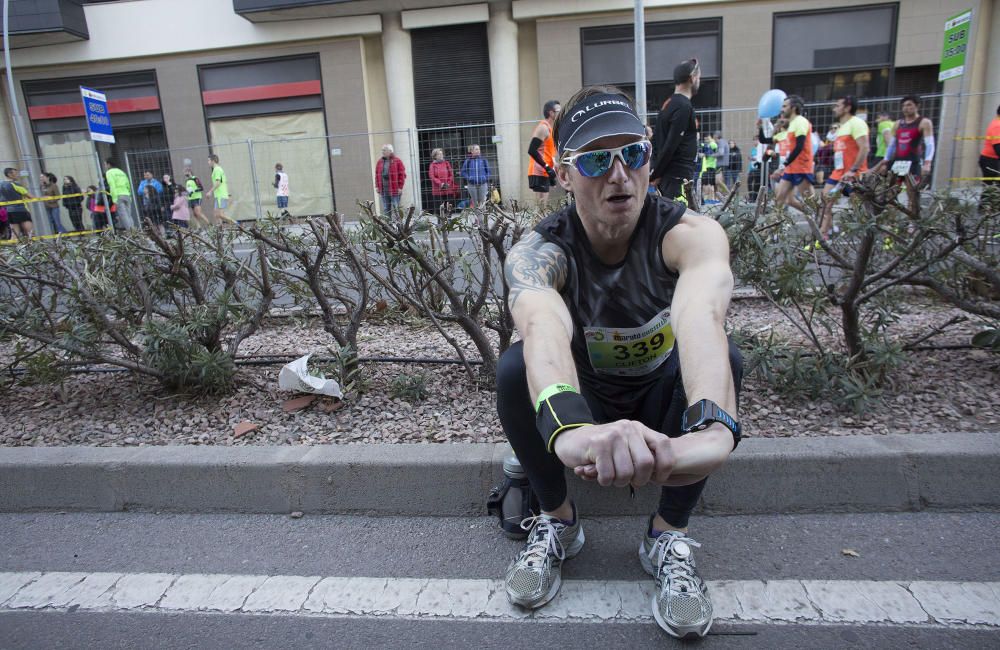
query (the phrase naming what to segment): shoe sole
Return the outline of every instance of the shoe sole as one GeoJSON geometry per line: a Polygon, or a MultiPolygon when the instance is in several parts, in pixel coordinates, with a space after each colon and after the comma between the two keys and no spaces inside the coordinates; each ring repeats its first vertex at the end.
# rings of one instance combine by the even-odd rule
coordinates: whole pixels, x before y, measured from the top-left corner
{"type": "MultiPolygon", "coordinates": [[[[539,608],[545,605],[552,600],[561,588],[561,569],[560,572],[541,601],[534,602],[514,596],[510,591],[505,589],[509,603],[531,610],[539,608]]],[[[585,542],[585,535],[581,524],[579,530],[579,534],[566,549],[564,561],[572,558],[579,554],[585,542]]]]}
{"type": "MultiPolygon", "coordinates": [[[[678,639],[695,638],[703,637],[707,635],[713,623],[713,619],[710,618],[704,628],[700,630],[696,625],[686,629],[682,632],[670,626],[661,616],[656,601],[656,594],[651,599],[651,608],[653,616],[659,627],[673,637],[678,639]]],[[[640,541],[639,552],[640,562],[645,572],[654,577],[656,573],[645,549],[645,543],[640,541]]]]}

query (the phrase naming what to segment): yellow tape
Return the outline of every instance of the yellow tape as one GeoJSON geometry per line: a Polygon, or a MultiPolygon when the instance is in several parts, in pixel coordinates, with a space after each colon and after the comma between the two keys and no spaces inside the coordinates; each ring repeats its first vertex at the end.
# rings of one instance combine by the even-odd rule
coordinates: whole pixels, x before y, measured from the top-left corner
{"type": "Polygon", "coordinates": [[[955,178],[949,178],[948,181],[1000,181],[1000,177],[957,177],[955,178]]]}
{"type": "Polygon", "coordinates": [[[1000,140],[1000,136],[955,136],[954,140],[1000,140]]]}
{"type": "MultiPolygon", "coordinates": [[[[62,234],[52,235],[33,235],[30,240],[32,241],[80,236],[105,232],[110,231],[110,227],[101,229],[81,231],[76,231],[62,234]]],[[[18,239],[9,239],[5,240],[0,240],[0,245],[13,245],[23,241],[18,239]]]]}
{"type": "Polygon", "coordinates": [[[81,193],[31,198],[26,198],[22,200],[0,202],[0,206],[19,204],[24,204],[45,201],[56,201],[65,198],[91,196],[96,193],[91,192],[83,192],[81,193]]]}

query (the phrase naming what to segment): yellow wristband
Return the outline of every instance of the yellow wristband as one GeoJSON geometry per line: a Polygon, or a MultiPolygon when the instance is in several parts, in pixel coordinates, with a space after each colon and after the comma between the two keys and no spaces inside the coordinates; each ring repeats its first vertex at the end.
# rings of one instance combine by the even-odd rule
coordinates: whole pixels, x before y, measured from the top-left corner
{"type": "Polygon", "coordinates": [[[579,393],[579,391],[570,384],[562,383],[555,383],[545,388],[540,392],[536,402],[535,410],[537,414],[541,407],[542,403],[554,395],[564,392],[568,392],[579,393]]]}

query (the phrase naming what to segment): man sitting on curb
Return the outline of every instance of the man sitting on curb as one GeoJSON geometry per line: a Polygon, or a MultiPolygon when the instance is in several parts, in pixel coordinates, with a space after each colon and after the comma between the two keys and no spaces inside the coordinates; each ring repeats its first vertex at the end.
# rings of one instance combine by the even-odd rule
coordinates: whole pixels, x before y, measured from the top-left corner
{"type": "Polygon", "coordinates": [[[613,87],[590,87],[577,92],[555,123],[559,183],[576,201],[545,219],[510,252],[505,268],[510,307],[523,341],[503,353],[498,368],[498,409],[502,426],[541,504],[541,513],[521,523],[530,532],[526,545],[508,568],[505,581],[510,602],[531,609],[547,604],[559,591],[561,562],[579,553],[585,540],[576,506],[568,497],[564,468],[606,487],[662,485],[660,504],[643,532],[639,553],[642,565],[657,581],[652,613],[661,627],[673,636],[705,635],[712,624],[712,605],[693,559],[694,542],[687,534],[688,520],[710,473],[721,467],[740,439],[740,429],[734,418],[742,368],[739,352],[727,340],[723,327],[733,285],[727,237],[719,224],[670,200],[647,195],[651,147],[631,99],[613,87]]]}

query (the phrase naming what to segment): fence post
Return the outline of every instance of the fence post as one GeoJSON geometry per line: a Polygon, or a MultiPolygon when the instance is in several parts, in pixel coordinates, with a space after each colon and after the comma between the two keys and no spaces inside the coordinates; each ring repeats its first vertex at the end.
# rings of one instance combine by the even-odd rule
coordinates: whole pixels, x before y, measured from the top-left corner
{"type": "Polygon", "coordinates": [[[963,149],[961,142],[956,138],[960,133],[960,125],[962,106],[962,100],[963,96],[962,89],[964,82],[962,82],[957,96],[955,113],[954,130],[951,138],[952,142],[952,149],[949,163],[948,182],[949,191],[953,184],[952,179],[955,175],[954,171],[956,158],[963,149]]]}
{"type": "MultiPolygon", "coordinates": [[[[25,185],[32,195],[36,197],[42,197],[41,180],[43,158],[26,153],[23,162],[28,172],[28,176],[25,185]]],[[[40,225],[40,232],[32,234],[58,234],[53,232],[49,223],[47,210],[43,202],[37,201],[25,207],[32,216],[32,223],[40,225]]]]}
{"type": "Polygon", "coordinates": [[[416,142],[419,138],[416,137],[416,130],[407,128],[407,134],[410,150],[410,158],[411,172],[413,175],[413,181],[411,184],[413,195],[413,204],[418,214],[422,211],[422,207],[420,198],[421,178],[421,171],[419,165],[419,157],[416,142]]]}
{"type": "Polygon", "coordinates": [[[262,219],[262,207],[260,194],[259,181],[256,166],[255,155],[252,138],[248,138],[247,140],[250,163],[251,174],[253,178],[253,185],[255,205],[255,213],[258,221],[262,219]]]}
{"type": "Polygon", "coordinates": [[[104,182],[104,176],[99,152],[95,143],[94,148],[94,156],[98,173],[97,180],[98,193],[95,197],[95,204],[99,199],[104,207],[108,225],[113,232],[115,224],[111,209],[109,197],[109,192],[103,192],[104,182]]]}
{"type": "Polygon", "coordinates": [[[142,197],[137,193],[137,183],[135,183],[131,168],[130,159],[134,152],[125,152],[125,170],[129,183],[129,189],[130,193],[128,218],[125,224],[130,224],[122,227],[129,228],[135,228],[141,230],[143,227],[143,221],[141,213],[141,201],[142,197]]]}

